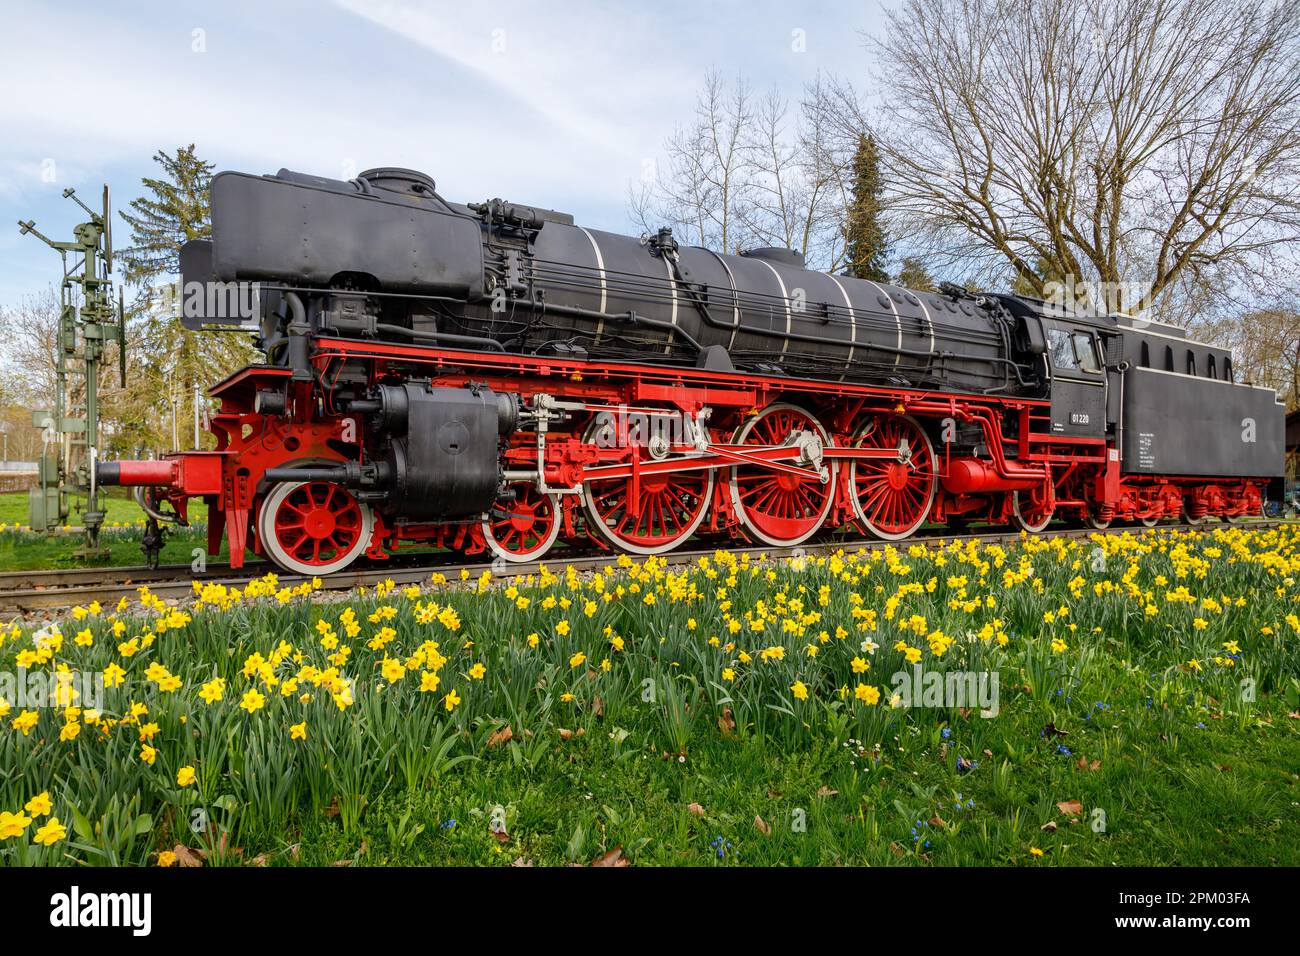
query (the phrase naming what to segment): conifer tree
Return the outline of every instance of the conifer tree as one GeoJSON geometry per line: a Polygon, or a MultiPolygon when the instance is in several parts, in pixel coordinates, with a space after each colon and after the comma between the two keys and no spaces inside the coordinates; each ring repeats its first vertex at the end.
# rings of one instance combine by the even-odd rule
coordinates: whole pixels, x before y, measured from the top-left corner
{"type": "Polygon", "coordinates": [[[140,413],[130,424],[142,446],[168,450],[172,444],[172,403],[176,403],[180,447],[192,445],[194,387],[196,383],[206,397],[206,388],[257,358],[249,337],[229,332],[195,332],[185,328],[180,317],[181,297],[170,293],[179,277],[180,248],[187,241],[211,236],[210,184],[214,166],[198,157],[193,143],[171,153],[160,149],[153,157],[162,172],[157,178],[143,178],[144,194],[130,203],[129,210],[120,214],[131,230],[131,246],[119,254],[126,284],[136,291],[130,314],[130,349],[136,351],[137,372],[128,383],[127,404],[138,405],[140,413]]]}
{"type": "Polygon", "coordinates": [[[857,278],[883,282],[890,281],[885,266],[889,253],[888,243],[884,229],[880,222],[880,198],[883,190],[879,179],[878,152],[874,139],[870,135],[860,134],[853,161],[853,182],[851,203],[846,212],[845,232],[847,269],[848,274],[857,278]]]}

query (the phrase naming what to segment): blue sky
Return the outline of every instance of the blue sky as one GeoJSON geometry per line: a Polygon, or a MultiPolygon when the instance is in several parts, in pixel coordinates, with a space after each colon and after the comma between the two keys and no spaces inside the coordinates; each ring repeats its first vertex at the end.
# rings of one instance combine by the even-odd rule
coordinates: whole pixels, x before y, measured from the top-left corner
{"type": "MultiPolygon", "coordinates": [[[[796,98],[820,70],[862,81],[869,65],[860,32],[877,30],[881,17],[878,0],[863,2],[571,2],[418,2],[414,0],[228,0],[220,3],[9,0],[0,41],[0,238],[0,306],[43,288],[57,277],[57,257],[35,238],[19,236],[15,221],[32,217],[47,235],[65,239],[80,212],[60,192],[71,184],[89,202],[108,181],[119,209],[138,194],[141,177],[154,174],[153,151],[191,143],[219,168],[271,173],[282,166],[341,179],[373,166],[405,166],[431,173],[446,197],[466,202],[496,196],[573,213],[585,225],[627,232],[626,191],[675,125],[689,117],[701,79],[710,67],[796,98]],[[804,51],[795,50],[795,31],[802,31],[804,51]]],[[[114,238],[125,246],[128,230],[118,220],[114,238]]]]}

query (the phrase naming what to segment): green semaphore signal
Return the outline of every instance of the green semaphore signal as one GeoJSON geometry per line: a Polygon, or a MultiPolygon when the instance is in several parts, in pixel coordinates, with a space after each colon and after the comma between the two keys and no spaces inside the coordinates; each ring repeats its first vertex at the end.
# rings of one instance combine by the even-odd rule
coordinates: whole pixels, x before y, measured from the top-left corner
{"type": "Polygon", "coordinates": [[[99,447],[98,377],[108,342],[118,342],[120,383],[125,387],[125,321],[120,288],[115,296],[111,275],[113,258],[109,188],[104,186],[101,212],[89,208],[69,187],[62,194],[77,203],[91,218],[75,227],[72,241],[53,241],[36,229],[34,221],[19,222],[20,233],[34,235],[60,254],[62,262],[61,303],[58,332],[54,408],[33,411],[33,423],[43,430],[45,445],[38,462],[38,484],[31,492],[29,515],[33,531],[50,531],[68,523],[71,497],[85,498],[81,512],[84,540],[76,555],[95,558],[108,554],[99,544],[99,533],[105,516],[93,475],[99,447]],[[78,397],[72,390],[79,380],[84,388],[78,397]]]}

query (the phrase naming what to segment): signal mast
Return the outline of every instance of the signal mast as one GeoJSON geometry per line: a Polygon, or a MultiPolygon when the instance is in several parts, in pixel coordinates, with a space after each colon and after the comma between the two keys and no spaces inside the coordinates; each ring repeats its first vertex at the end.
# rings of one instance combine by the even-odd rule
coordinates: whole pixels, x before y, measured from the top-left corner
{"type": "Polygon", "coordinates": [[[102,211],[91,210],[69,186],[62,196],[74,201],[90,218],[74,228],[72,241],[54,241],[36,229],[34,220],[19,221],[20,233],[34,235],[61,255],[62,274],[56,357],[54,409],[33,410],[33,424],[42,429],[45,448],[39,458],[37,486],[30,491],[29,522],[33,531],[48,532],[68,524],[71,498],[85,498],[80,507],[84,541],[74,553],[81,557],[104,557],[109,552],[99,544],[99,535],[105,516],[95,478],[95,466],[100,443],[98,380],[108,342],[118,342],[119,383],[125,388],[125,320],[121,287],[114,303],[113,258],[109,187],[103,186],[102,211]],[[84,388],[80,402],[72,391],[79,378],[84,388]]]}

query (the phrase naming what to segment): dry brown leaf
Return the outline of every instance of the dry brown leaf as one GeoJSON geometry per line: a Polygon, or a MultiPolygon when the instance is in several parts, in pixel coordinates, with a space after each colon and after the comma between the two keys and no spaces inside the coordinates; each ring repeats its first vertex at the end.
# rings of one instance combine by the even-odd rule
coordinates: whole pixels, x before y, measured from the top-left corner
{"type": "Polygon", "coordinates": [[[513,739],[514,734],[510,725],[507,725],[490,735],[485,745],[490,748],[507,743],[513,739]]]}
{"type": "Polygon", "coordinates": [[[838,795],[838,791],[827,786],[823,785],[817,790],[817,796],[822,797],[832,797],[838,795]]]}
{"type": "Polygon", "coordinates": [[[332,798],[331,802],[324,811],[325,816],[330,817],[337,817],[340,812],[338,796],[332,798]]]}
{"type": "Polygon", "coordinates": [[[1060,812],[1068,816],[1073,817],[1082,812],[1083,807],[1080,801],[1074,800],[1069,800],[1056,803],[1060,812]]]}
{"type": "Polygon", "coordinates": [[[757,815],[754,819],[754,826],[765,836],[770,836],[772,832],[771,826],[763,820],[761,816],[757,815]]]}
{"type": "Polygon", "coordinates": [[[993,754],[991,750],[987,748],[983,750],[983,754],[988,758],[993,758],[993,754]]]}
{"type": "Polygon", "coordinates": [[[891,842],[889,849],[895,856],[902,857],[907,856],[907,852],[898,842],[891,842]]]}
{"type": "Polygon", "coordinates": [[[630,865],[628,860],[622,857],[621,846],[617,846],[608,852],[592,861],[591,867],[626,867],[630,865]]]}
{"type": "Polygon", "coordinates": [[[945,828],[949,825],[936,813],[929,821],[930,826],[940,828],[945,828]]]}
{"type": "Polygon", "coordinates": [[[598,696],[594,696],[591,705],[591,711],[594,716],[599,717],[604,716],[604,701],[598,696]]]}
{"type": "Polygon", "coordinates": [[[558,728],[558,733],[561,739],[566,741],[570,739],[574,736],[574,731],[566,728],[558,728]]]}
{"type": "Polygon", "coordinates": [[[350,859],[335,860],[331,865],[333,867],[349,867],[354,865],[354,861],[350,859]]]}
{"type": "Polygon", "coordinates": [[[184,868],[203,867],[203,860],[200,854],[197,854],[188,847],[182,844],[177,844],[172,848],[177,860],[176,866],[184,868]]]}
{"type": "Polygon", "coordinates": [[[1101,765],[1100,760],[1094,760],[1090,762],[1085,756],[1081,756],[1076,764],[1077,769],[1093,772],[1099,770],[1101,765]]]}
{"type": "Polygon", "coordinates": [[[254,867],[265,867],[269,866],[269,855],[265,852],[254,857],[248,861],[248,865],[254,867]]]}
{"type": "Polygon", "coordinates": [[[533,861],[521,856],[512,861],[511,866],[523,868],[526,867],[534,867],[533,861]]]}
{"type": "Polygon", "coordinates": [[[508,843],[510,839],[508,832],[503,829],[501,830],[489,830],[490,833],[494,839],[503,844],[508,843]]]}
{"type": "Polygon", "coordinates": [[[698,803],[690,803],[687,808],[691,814],[702,817],[705,816],[705,809],[698,803]]]}
{"type": "Polygon", "coordinates": [[[725,707],[721,715],[718,719],[718,725],[723,734],[729,736],[733,734],[736,726],[732,711],[730,707],[725,707]]]}

